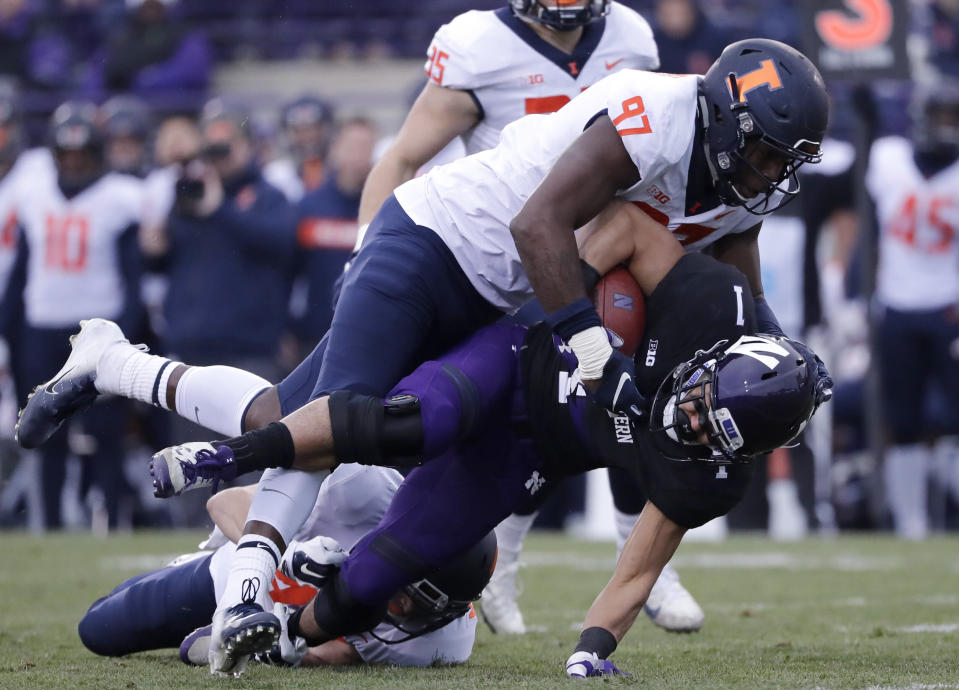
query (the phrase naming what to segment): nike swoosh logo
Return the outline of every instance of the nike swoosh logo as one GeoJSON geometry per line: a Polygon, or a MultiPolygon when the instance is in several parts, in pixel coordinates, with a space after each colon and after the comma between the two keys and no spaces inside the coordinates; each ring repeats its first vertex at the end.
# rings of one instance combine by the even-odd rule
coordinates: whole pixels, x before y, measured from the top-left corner
{"type": "Polygon", "coordinates": [[[605,62],[605,66],[607,70],[611,70],[624,60],[624,58],[620,58],[612,62],[607,61],[605,62]]]}
{"type": "Polygon", "coordinates": [[[325,572],[321,573],[311,569],[312,562],[307,562],[300,566],[301,573],[314,578],[318,580],[322,580],[326,579],[327,575],[325,572]]]}
{"type": "Polygon", "coordinates": [[[613,406],[615,407],[617,403],[619,397],[624,385],[631,380],[631,376],[627,373],[623,373],[620,379],[615,392],[613,400],[613,406]]]}
{"type": "Polygon", "coordinates": [[[52,395],[56,395],[58,393],[54,389],[57,383],[58,383],[66,376],[77,367],[72,367],[56,378],[50,381],[45,388],[46,392],[52,395]]]}
{"type": "Polygon", "coordinates": [[[732,209],[722,213],[715,216],[713,220],[717,220],[726,216],[734,212],[735,210],[736,209],[732,209]]]}

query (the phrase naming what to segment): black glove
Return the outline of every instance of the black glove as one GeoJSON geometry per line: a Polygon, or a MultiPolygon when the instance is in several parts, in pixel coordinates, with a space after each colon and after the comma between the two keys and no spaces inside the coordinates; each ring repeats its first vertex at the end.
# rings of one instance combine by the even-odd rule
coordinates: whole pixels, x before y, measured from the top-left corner
{"type": "Polygon", "coordinates": [[[634,379],[635,371],[634,360],[614,349],[604,368],[599,387],[591,395],[592,399],[605,408],[613,412],[627,415],[635,422],[641,421],[645,414],[646,400],[638,390],[634,379]]]}
{"type": "Polygon", "coordinates": [[[815,365],[816,372],[815,397],[815,402],[816,408],[831,399],[832,395],[832,390],[834,383],[825,364],[816,353],[804,343],[797,340],[790,339],[788,341],[807,362],[815,365]]]}

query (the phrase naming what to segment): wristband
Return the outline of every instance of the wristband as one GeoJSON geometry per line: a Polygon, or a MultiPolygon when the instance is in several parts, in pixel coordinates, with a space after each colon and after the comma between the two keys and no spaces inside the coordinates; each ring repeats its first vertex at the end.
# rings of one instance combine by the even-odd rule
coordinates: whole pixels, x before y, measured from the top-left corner
{"type": "Polygon", "coordinates": [[[601,326],[601,321],[591,301],[587,297],[583,297],[547,315],[546,321],[560,337],[564,341],[569,343],[571,336],[594,326],[601,326]]]}
{"type": "Polygon", "coordinates": [[[580,639],[574,651],[582,651],[594,653],[601,659],[605,659],[614,652],[618,644],[613,634],[602,627],[595,626],[586,629],[581,632],[580,639]]]}
{"type": "Polygon", "coordinates": [[[577,358],[581,377],[584,380],[597,380],[602,378],[604,369],[613,352],[606,330],[600,326],[592,326],[571,336],[567,341],[577,358]]]}

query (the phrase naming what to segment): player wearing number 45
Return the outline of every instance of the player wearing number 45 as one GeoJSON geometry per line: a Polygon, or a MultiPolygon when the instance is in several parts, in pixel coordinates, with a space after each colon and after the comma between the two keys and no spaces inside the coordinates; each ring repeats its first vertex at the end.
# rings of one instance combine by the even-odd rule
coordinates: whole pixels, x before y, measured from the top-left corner
{"type": "Polygon", "coordinates": [[[959,259],[959,141],[959,83],[954,79],[939,79],[933,84],[918,87],[913,104],[913,141],[900,137],[883,137],[873,144],[866,183],[875,203],[880,235],[875,299],[881,307],[879,347],[884,413],[889,445],[884,458],[885,484],[896,531],[903,538],[922,539],[928,532],[926,487],[934,453],[928,439],[945,436],[935,446],[953,486],[959,490],[959,465],[955,435],[959,425],[959,259]],[[929,414],[929,391],[937,385],[943,396],[934,413],[929,414]]]}
{"type": "MultiPolygon", "coordinates": [[[[771,211],[799,190],[794,171],[805,162],[818,162],[828,106],[822,78],[805,57],[782,43],[752,38],[729,46],[703,78],[626,70],[601,80],[554,114],[527,116],[505,128],[498,147],[455,161],[401,186],[378,212],[344,284],[329,332],[310,356],[278,386],[241,372],[212,367],[196,371],[161,358],[130,359],[102,381],[98,364],[75,350],[78,371],[97,365],[96,385],[181,410],[191,409],[200,423],[217,430],[258,429],[335,390],[383,396],[418,363],[433,358],[536,296],[550,315],[548,323],[576,354],[581,380],[600,407],[631,415],[644,404],[632,376],[632,360],[613,350],[582,284],[574,230],[597,216],[601,224],[636,207],[620,204],[609,218],[599,213],[616,199],[633,202],[666,225],[688,252],[712,245],[715,256],[740,268],[754,295],[761,296],[756,214],[771,211]]],[[[307,517],[324,475],[281,471],[264,474],[215,620],[211,656],[213,670],[234,670],[240,655],[225,653],[224,630],[239,630],[261,618],[263,602],[243,602],[243,580],[269,575],[289,538],[307,517]]],[[[41,388],[21,414],[17,433],[21,444],[41,443],[68,410],[72,396],[50,396],[41,388]]],[[[770,308],[757,298],[756,310],[760,332],[780,332],[770,308]]],[[[832,382],[821,365],[816,386],[825,397],[832,382]]],[[[807,362],[818,360],[800,343],[793,344],[807,362]]],[[[394,558],[420,558],[414,550],[393,553],[394,558]]],[[[63,389],[79,374],[66,373],[63,389]]],[[[308,411],[298,417],[311,429],[308,411]]],[[[293,443],[305,429],[293,428],[293,443]]]]}

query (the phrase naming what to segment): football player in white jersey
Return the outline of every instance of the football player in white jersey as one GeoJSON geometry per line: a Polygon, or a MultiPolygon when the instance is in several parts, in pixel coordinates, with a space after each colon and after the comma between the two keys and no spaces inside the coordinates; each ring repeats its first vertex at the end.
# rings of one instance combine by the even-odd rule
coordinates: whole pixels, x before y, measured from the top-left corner
{"type": "Polygon", "coordinates": [[[650,26],[638,13],[612,0],[510,0],[508,6],[494,11],[468,10],[440,28],[429,46],[425,68],[427,81],[394,141],[371,172],[364,189],[359,215],[360,225],[368,224],[390,194],[452,141],[461,136],[468,155],[497,145],[502,128],[527,114],[555,112],[580,92],[611,73],[626,68],[654,70],[660,62],[650,26]]]}
{"type": "MultiPolygon", "coordinates": [[[[252,496],[252,486],[227,489],[208,500],[207,508],[217,527],[201,547],[202,551],[181,556],[166,567],[131,578],[94,603],[77,626],[84,645],[96,654],[114,656],[180,645],[180,659],[187,663],[205,666],[210,632],[209,622],[226,579],[230,563],[252,496]]],[[[349,464],[339,466],[322,486],[312,513],[288,549],[270,585],[270,597],[278,606],[300,606],[312,599],[323,574],[331,571],[353,545],[380,521],[403,478],[397,471],[387,468],[349,464]]],[[[304,640],[285,638],[261,660],[275,664],[311,666],[362,663],[383,663],[398,666],[427,666],[437,663],[464,663],[470,656],[475,638],[476,615],[469,603],[451,605],[424,618],[418,630],[412,630],[410,612],[420,610],[417,602],[429,590],[422,584],[393,597],[397,613],[407,611],[406,621],[396,617],[371,631],[335,640],[307,649],[304,640]]],[[[477,552],[431,576],[429,582],[455,600],[459,590],[468,591],[468,599],[476,598],[487,579],[495,553],[495,538],[491,534],[477,552]]]]}
{"type": "Polygon", "coordinates": [[[909,539],[922,539],[928,532],[926,489],[932,454],[928,439],[955,432],[959,425],[959,307],[959,91],[959,80],[939,78],[935,84],[916,88],[913,140],[895,136],[880,138],[873,144],[866,179],[868,190],[874,200],[880,234],[875,296],[881,308],[878,342],[885,424],[889,444],[884,457],[885,485],[897,535],[909,539]],[[935,385],[942,393],[935,416],[928,414],[928,396],[935,385]]]}
{"type": "MultiPolygon", "coordinates": [[[[25,324],[19,337],[22,356],[22,373],[28,383],[49,377],[68,349],[68,339],[77,318],[102,317],[119,319],[134,331],[140,314],[139,288],[140,258],[136,235],[142,203],[140,180],[105,170],[101,135],[96,125],[96,108],[90,103],[66,102],[55,111],[51,119],[49,150],[38,151],[28,173],[17,177],[15,211],[24,235],[17,261],[24,261],[23,285],[9,288],[22,294],[25,324]]],[[[128,403],[121,401],[106,401],[90,411],[83,421],[87,431],[97,439],[96,458],[89,465],[95,482],[104,492],[111,524],[115,523],[119,501],[125,485],[119,466],[123,459],[122,438],[115,430],[122,427],[128,403]]],[[[67,454],[67,435],[63,432],[41,450],[45,521],[48,529],[60,527],[60,498],[67,454]]]]}
{"type": "MultiPolygon", "coordinates": [[[[582,379],[594,400],[608,410],[631,415],[644,404],[634,382],[631,360],[613,349],[583,286],[574,233],[617,198],[634,203],[667,226],[689,251],[707,248],[745,273],[756,299],[761,332],[782,333],[762,294],[756,238],[761,224],[755,215],[771,211],[799,190],[794,171],[805,162],[817,163],[829,105],[821,76],[804,56],[783,43],[753,38],[729,46],[704,77],[661,75],[629,69],[600,81],[552,115],[530,115],[508,126],[494,149],[460,159],[401,186],[381,208],[344,283],[331,328],[311,356],[277,386],[243,372],[215,367],[193,368],[112,344],[124,337],[100,322],[81,332],[63,374],[70,395],[37,395],[20,416],[18,439],[25,445],[41,444],[80,397],[98,391],[151,400],[170,409],[193,410],[200,423],[215,429],[263,429],[251,434],[259,452],[276,447],[278,457],[313,427],[307,411],[289,426],[267,424],[334,390],[381,396],[412,367],[454,345],[476,329],[520,308],[536,294],[549,314],[547,321],[576,354],[582,379]]],[[[271,573],[288,541],[306,518],[324,475],[278,470],[261,478],[241,543],[255,545],[237,556],[215,620],[210,667],[226,672],[241,664],[249,647],[235,645],[238,636],[272,618],[260,604],[242,601],[243,580],[271,573]]],[[[198,477],[231,471],[213,459],[162,455],[165,469],[198,477]]],[[[820,361],[817,373],[817,403],[828,399],[832,381],[820,361]]],[[[819,359],[798,341],[794,345],[809,362],[819,359]]],[[[461,391],[465,405],[472,396],[468,386],[461,391]]]]}
{"type": "MultiPolygon", "coordinates": [[[[357,249],[362,241],[366,226],[392,190],[410,178],[450,143],[460,140],[467,155],[495,147],[505,126],[526,115],[555,112],[592,83],[622,69],[655,70],[660,64],[650,25],[637,12],[611,0],[563,2],[556,0],[512,0],[506,7],[493,11],[468,10],[437,30],[427,52],[426,83],[395,140],[370,173],[361,198],[357,249]]],[[[482,600],[482,616],[495,632],[523,634],[526,626],[517,603],[516,577],[522,543],[537,514],[532,504],[523,515],[512,515],[497,531],[500,546],[498,568],[482,600]]],[[[703,612],[669,568],[653,598],[663,605],[648,609],[654,622],[670,630],[687,631],[701,627],[703,612]]],[[[619,509],[619,501],[615,499],[619,548],[637,516],[619,509]]]]}

